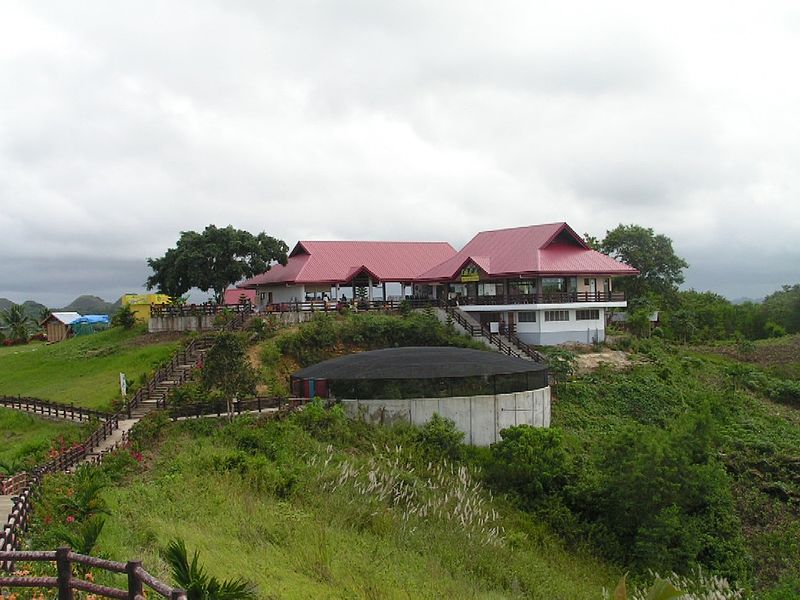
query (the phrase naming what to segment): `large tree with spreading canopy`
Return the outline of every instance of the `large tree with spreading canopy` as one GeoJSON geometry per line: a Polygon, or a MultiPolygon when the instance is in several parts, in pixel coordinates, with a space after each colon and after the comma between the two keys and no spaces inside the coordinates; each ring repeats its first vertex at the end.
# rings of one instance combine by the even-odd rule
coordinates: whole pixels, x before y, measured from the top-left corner
{"type": "Polygon", "coordinates": [[[281,240],[272,237],[263,232],[257,235],[228,226],[222,229],[209,224],[202,233],[191,231],[182,231],[176,246],[167,250],[163,257],[146,259],[153,272],[146,282],[148,290],[156,288],[159,292],[175,297],[180,297],[194,287],[204,291],[213,290],[216,302],[223,303],[225,289],[246,277],[250,277],[268,270],[271,263],[275,262],[286,265],[288,246],[281,240]]]}
{"type": "Polygon", "coordinates": [[[616,287],[623,289],[633,298],[642,298],[648,295],[654,295],[664,298],[674,295],[680,284],[684,282],[683,270],[688,268],[688,263],[682,258],[676,255],[670,238],[662,234],[656,234],[652,228],[647,228],[637,225],[620,225],[607,232],[605,237],[599,244],[600,250],[638,269],[640,273],[638,276],[622,278],[616,283],[616,287]]]}

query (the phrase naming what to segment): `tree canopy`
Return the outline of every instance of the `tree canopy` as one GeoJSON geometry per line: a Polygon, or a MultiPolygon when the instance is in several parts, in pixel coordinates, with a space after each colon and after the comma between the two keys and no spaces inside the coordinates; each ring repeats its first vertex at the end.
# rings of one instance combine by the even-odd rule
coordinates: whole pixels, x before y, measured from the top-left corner
{"type": "Polygon", "coordinates": [[[272,261],[286,265],[288,248],[285,243],[262,232],[255,236],[248,231],[236,229],[229,225],[223,229],[209,224],[201,234],[191,230],[182,232],[176,246],[167,250],[163,257],[146,259],[153,272],[146,282],[148,290],[155,288],[160,292],[177,298],[195,287],[203,291],[213,290],[217,303],[223,302],[225,288],[246,277],[250,277],[268,270],[272,261]]]}
{"type": "Polygon", "coordinates": [[[602,251],[638,269],[640,273],[637,277],[627,277],[620,279],[616,286],[626,291],[633,298],[638,298],[653,294],[663,297],[672,296],[680,284],[684,282],[683,269],[688,268],[688,263],[682,258],[676,255],[670,238],[662,234],[656,234],[652,229],[633,224],[629,225],[620,225],[608,232],[600,244],[602,251]]]}

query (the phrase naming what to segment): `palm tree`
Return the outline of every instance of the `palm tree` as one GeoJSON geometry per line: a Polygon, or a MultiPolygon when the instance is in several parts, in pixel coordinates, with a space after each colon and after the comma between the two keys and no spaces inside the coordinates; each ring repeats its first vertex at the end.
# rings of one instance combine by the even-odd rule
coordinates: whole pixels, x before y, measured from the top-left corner
{"type": "Polygon", "coordinates": [[[171,568],[175,583],[186,591],[187,600],[255,600],[257,596],[255,584],[242,578],[230,579],[220,581],[215,577],[209,576],[205,568],[198,564],[198,550],[194,552],[190,564],[188,554],[184,541],[179,538],[171,541],[162,555],[171,568]]]}
{"type": "Polygon", "coordinates": [[[30,319],[25,313],[22,305],[14,305],[6,310],[0,312],[0,318],[10,330],[10,337],[13,339],[27,341],[28,335],[28,326],[30,319]]]}

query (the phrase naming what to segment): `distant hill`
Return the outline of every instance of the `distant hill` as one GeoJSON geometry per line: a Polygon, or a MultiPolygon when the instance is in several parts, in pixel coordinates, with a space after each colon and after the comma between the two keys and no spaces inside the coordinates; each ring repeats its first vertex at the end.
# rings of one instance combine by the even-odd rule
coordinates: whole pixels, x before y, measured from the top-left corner
{"type": "MultiPolygon", "coordinates": [[[[120,305],[119,301],[112,303],[106,301],[96,296],[88,295],[82,295],[63,308],[54,308],[50,310],[53,312],[62,312],[72,311],[80,313],[81,315],[94,314],[105,314],[112,315],[119,309],[120,305]]],[[[43,304],[30,300],[26,300],[22,305],[25,313],[34,323],[38,324],[42,311],[46,308],[43,304]]],[[[0,298],[0,310],[5,310],[17,304],[10,300],[5,298],[0,298]]]]}
{"type": "Polygon", "coordinates": [[[104,314],[113,315],[120,306],[119,301],[112,303],[106,301],[96,296],[88,295],[82,295],[75,299],[68,305],[57,310],[59,311],[75,311],[82,315],[93,314],[104,314]]]}
{"type": "MultiPolygon", "coordinates": [[[[38,323],[42,311],[45,307],[44,305],[31,300],[26,300],[22,305],[25,313],[29,318],[38,323]]],[[[0,310],[6,310],[15,305],[16,303],[5,298],[0,298],[0,310]]]]}

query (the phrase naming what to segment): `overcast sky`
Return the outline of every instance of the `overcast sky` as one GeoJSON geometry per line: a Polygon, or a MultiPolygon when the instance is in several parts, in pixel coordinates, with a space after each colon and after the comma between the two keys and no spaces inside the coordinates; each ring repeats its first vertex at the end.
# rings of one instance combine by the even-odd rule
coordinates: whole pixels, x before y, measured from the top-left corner
{"type": "Polygon", "coordinates": [[[672,237],[677,252],[688,260],[687,285],[735,297],[760,297],[786,283],[800,283],[800,4],[793,2],[501,2],[261,1],[5,2],[0,3],[0,295],[17,301],[33,298],[56,307],[85,292],[113,300],[126,291],[139,291],[148,273],[145,257],[162,255],[183,230],[230,225],[283,238],[291,247],[298,239],[447,240],[458,248],[479,230],[560,221],[599,237],[619,223],[638,223],[672,237]]]}

